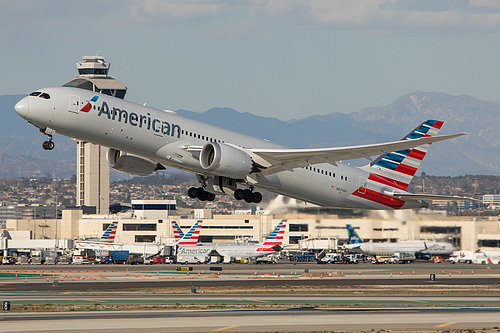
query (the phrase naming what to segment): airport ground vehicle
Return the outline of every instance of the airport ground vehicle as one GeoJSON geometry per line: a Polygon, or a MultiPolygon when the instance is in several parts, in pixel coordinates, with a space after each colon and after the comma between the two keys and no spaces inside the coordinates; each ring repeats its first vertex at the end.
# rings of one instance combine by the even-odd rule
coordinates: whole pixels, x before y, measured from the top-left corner
{"type": "Polygon", "coordinates": [[[463,263],[472,264],[474,257],[474,251],[455,251],[453,253],[448,260],[451,264],[459,263],[463,263]]]}
{"type": "Polygon", "coordinates": [[[341,253],[326,253],[322,258],[318,260],[318,264],[328,264],[339,263],[343,263],[343,257],[341,253]]]}
{"type": "Polygon", "coordinates": [[[101,262],[107,264],[122,264],[126,263],[128,259],[130,254],[129,251],[125,250],[120,250],[122,251],[108,251],[107,255],[101,258],[101,262]]]}
{"type": "Polygon", "coordinates": [[[391,263],[398,264],[412,263],[414,262],[416,258],[414,254],[412,253],[405,252],[401,252],[399,253],[395,253],[393,254],[391,263]]]}
{"type": "Polygon", "coordinates": [[[277,261],[275,257],[271,255],[272,256],[266,256],[257,258],[255,261],[256,264],[273,264],[277,263],[277,261]]]}
{"type": "Polygon", "coordinates": [[[316,259],[316,254],[312,252],[311,252],[292,251],[288,253],[288,258],[290,261],[305,262],[315,261],[316,259]]]}
{"type": "Polygon", "coordinates": [[[1,257],[0,264],[3,265],[11,265],[16,263],[15,259],[11,257],[5,256],[6,257],[1,257]]]}
{"type": "Polygon", "coordinates": [[[205,255],[177,255],[177,263],[190,264],[200,264],[205,263],[209,261],[209,257],[205,255]]]}
{"type": "Polygon", "coordinates": [[[394,258],[391,256],[376,256],[372,258],[372,264],[387,264],[392,263],[394,262],[394,258]]]}
{"type": "Polygon", "coordinates": [[[318,264],[356,264],[360,261],[362,257],[361,254],[346,254],[337,252],[333,252],[331,253],[326,253],[323,257],[318,260],[318,264]]]}
{"type": "Polygon", "coordinates": [[[491,264],[500,264],[500,252],[478,252],[480,253],[475,253],[473,256],[472,263],[475,264],[480,264],[484,265],[491,264]]]}

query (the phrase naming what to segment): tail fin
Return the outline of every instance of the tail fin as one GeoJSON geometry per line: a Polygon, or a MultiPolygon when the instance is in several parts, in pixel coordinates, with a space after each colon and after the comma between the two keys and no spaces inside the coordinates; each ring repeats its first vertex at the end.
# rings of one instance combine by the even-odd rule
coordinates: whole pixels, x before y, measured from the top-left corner
{"type": "Polygon", "coordinates": [[[348,232],[349,240],[349,244],[358,244],[363,243],[362,239],[359,237],[357,233],[352,226],[353,225],[348,224],[346,225],[348,232]]]}
{"type": "Polygon", "coordinates": [[[104,233],[99,240],[100,242],[113,243],[116,235],[118,221],[113,221],[108,227],[104,233]]]}
{"type": "MultiPolygon", "coordinates": [[[[402,190],[406,190],[427,152],[431,144],[425,144],[414,148],[402,150],[394,152],[382,154],[378,158],[371,162],[366,170],[370,172],[369,180],[381,183],[402,190]]],[[[442,126],[444,122],[435,120],[427,120],[420,125],[401,140],[413,139],[423,137],[433,136],[437,134],[442,126]]]]}
{"type": "Polygon", "coordinates": [[[196,245],[198,241],[199,236],[202,222],[202,220],[197,220],[191,227],[185,235],[178,241],[177,245],[196,245]]]}
{"type": "Polygon", "coordinates": [[[184,237],[184,233],[180,227],[177,223],[176,221],[171,221],[174,232],[174,239],[177,241],[184,237]]]}
{"type": "Polygon", "coordinates": [[[283,237],[285,232],[286,224],[287,220],[284,219],[280,221],[280,222],[273,231],[263,244],[263,246],[272,246],[276,245],[281,246],[281,245],[283,241],[283,237]]]}

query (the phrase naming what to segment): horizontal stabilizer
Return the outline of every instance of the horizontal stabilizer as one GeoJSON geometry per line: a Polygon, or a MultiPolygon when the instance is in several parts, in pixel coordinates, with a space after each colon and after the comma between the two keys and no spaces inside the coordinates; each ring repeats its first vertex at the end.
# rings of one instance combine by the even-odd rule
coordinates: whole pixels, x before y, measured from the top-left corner
{"type": "Polygon", "coordinates": [[[439,195],[425,194],[399,193],[394,193],[392,194],[388,194],[393,197],[404,200],[436,200],[459,201],[481,201],[481,200],[473,198],[447,195],[439,195]]]}

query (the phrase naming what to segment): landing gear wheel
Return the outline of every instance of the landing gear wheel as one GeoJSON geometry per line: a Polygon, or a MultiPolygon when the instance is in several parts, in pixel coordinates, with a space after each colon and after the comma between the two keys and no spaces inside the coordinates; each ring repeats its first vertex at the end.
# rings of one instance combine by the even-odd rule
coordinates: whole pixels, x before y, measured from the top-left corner
{"type": "Polygon", "coordinates": [[[234,196],[236,200],[242,200],[243,198],[243,192],[245,192],[241,189],[236,189],[234,192],[234,196]]]}
{"type": "Polygon", "coordinates": [[[205,191],[206,195],[206,200],[209,201],[214,201],[216,196],[215,195],[214,193],[206,192],[205,191]]]}
{"type": "Polygon", "coordinates": [[[188,196],[193,199],[198,197],[197,196],[198,188],[193,187],[189,188],[188,192],[188,196]]]}
{"type": "Polygon", "coordinates": [[[253,201],[252,202],[253,192],[251,190],[247,189],[243,191],[243,199],[248,203],[252,203],[253,201]]]}
{"type": "Polygon", "coordinates": [[[255,203],[260,203],[262,200],[262,194],[259,192],[254,192],[252,195],[252,202],[255,203]]]}
{"type": "Polygon", "coordinates": [[[204,190],[198,190],[198,196],[197,196],[200,201],[205,201],[207,200],[207,196],[205,195],[209,192],[205,192],[204,190]]]}
{"type": "Polygon", "coordinates": [[[53,143],[50,139],[49,141],[44,141],[42,144],[43,149],[48,150],[53,150],[55,146],[54,141],[53,143]]]}

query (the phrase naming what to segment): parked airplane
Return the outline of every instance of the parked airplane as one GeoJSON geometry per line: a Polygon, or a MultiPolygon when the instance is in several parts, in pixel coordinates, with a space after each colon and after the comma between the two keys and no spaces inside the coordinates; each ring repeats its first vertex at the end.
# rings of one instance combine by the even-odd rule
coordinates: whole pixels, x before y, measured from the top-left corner
{"type": "Polygon", "coordinates": [[[201,226],[203,220],[197,220],[190,228],[186,234],[183,234],[180,238],[176,243],[179,246],[189,246],[196,245],[198,242],[201,226]]]}
{"type": "Polygon", "coordinates": [[[202,243],[192,246],[179,246],[177,253],[179,257],[190,255],[199,255],[208,256],[212,251],[216,251],[221,256],[227,258],[256,258],[265,256],[282,250],[282,244],[286,226],[286,220],[281,220],[267,239],[263,242],[257,244],[253,243],[202,243]]]}
{"type": "Polygon", "coordinates": [[[118,223],[118,221],[113,221],[108,227],[104,233],[101,237],[99,241],[102,242],[109,243],[113,243],[115,239],[118,223]]]}
{"type": "Polygon", "coordinates": [[[422,256],[445,255],[451,255],[455,249],[452,244],[444,242],[415,241],[399,242],[390,243],[392,242],[375,243],[371,242],[367,243],[363,242],[361,238],[357,234],[352,225],[348,224],[346,225],[349,236],[349,244],[344,245],[345,248],[356,252],[361,252],[368,255],[384,255],[405,252],[413,253],[422,256]]]}
{"type": "Polygon", "coordinates": [[[349,244],[356,244],[363,243],[362,239],[359,237],[357,233],[352,226],[353,225],[348,224],[346,225],[348,232],[349,240],[349,244]]]}
{"type": "Polygon", "coordinates": [[[409,193],[406,189],[415,174],[431,143],[461,136],[467,133],[436,136],[442,125],[442,121],[431,120],[425,121],[401,140],[392,142],[332,148],[296,149],[286,148],[269,142],[181,117],[172,111],[162,111],[125,101],[121,99],[83,89],[68,87],[42,88],[17,102],[15,109],[20,116],[36,127],[49,138],[42,146],[49,151],[54,148],[53,138],[55,133],[109,147],[107,154],[107,162],[113,169],[138,175],[148,175],[167,166],[195,173],[201,186],[189,188],[188,194],[192,198],[213,201],[216,194],[233,194],[236,199],[257,203],[262,200],[262,195],[253,189],[262,189],[319,205],[329,207],[385,210],[418,208],[428,206],[423,200],[443,199],[448,200],[465,200],[459,197],[409,193]],[[362,157],[370,160],[370,164],[359,168],[340,163],[344,160],[356,159],[362,157]],[[370,156],[381,155],[372,161],[370,156]]]}
{"type": "Polygon", "coordinates": [[[184,233],[180,227],[177,223],[177,222],[172,220],[171,222],[174,232],[174,239],[177,241],[184,237],[184,233]]]}
{"type": "MultiPolygon", "coordinates": [[[[137,254],[148,257],[161,253],[164,246],[163,244],[149,243],[137,244],[119,243],[104,241],[97,241],[75,240],[75,247],[79,249],[87,249],[107,251],[128,250],[132,254],[137,254]]],[[[176,244],[181,245],[193,245],[197,244],[200,232],[202,220],[197,220],[191,227],[186,234],[185,234],[178,240],[176,244]]],[[[101,239],[107,234],[109,229],[113,227],[116,233],[116,225],[114,226],[110,225],[101,239]]]]}

